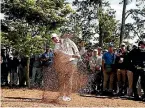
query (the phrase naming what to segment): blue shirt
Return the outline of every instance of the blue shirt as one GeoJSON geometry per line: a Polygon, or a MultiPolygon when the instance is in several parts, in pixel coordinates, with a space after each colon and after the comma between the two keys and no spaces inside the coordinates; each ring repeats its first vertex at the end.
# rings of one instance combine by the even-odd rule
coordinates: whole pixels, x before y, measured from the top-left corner
{"type": "Polygon", "coordinates": [[[115,63],[115,60],[116,58],[115,54],[111,54],[110,52],[106,52],[103,56],[103,60],[104,60],[106,65],[110,65],[115,63]]]}
{"type": "Polygon", "coordinates": [[[46,52],[42,54],[41,58],[45,59],[49,59],[47,61],[43,61],[42,64],[44,66],[50,66],[52,64],[54,55],[53,52],[46,52]]]}
{"type": "Polygon", "coordinates": [[[51,60],[51,61],[48,62],[53,62],[53,58],[54,56],[53,52],[49,52],[48,55],[51,60]]]}

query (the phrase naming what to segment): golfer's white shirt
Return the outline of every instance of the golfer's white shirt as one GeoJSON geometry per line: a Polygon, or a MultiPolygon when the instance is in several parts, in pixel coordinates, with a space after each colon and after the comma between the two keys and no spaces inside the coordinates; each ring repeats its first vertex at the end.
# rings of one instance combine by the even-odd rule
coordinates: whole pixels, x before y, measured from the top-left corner
{"type": "MultiPolygon", "coordinates": [[[[73,41],[68,38],[64,39],[61,39],[61,41],[60,39],[61,43],[56,43],[55,46],[55,50],[57,50],[62,51],[62,52],[71,56],[74,55],[80,56],[78,49],[76,45],[73,41]]],[[[70,58],[70,61],[74,61],[77,59],[74,58],[70,58]]]]}

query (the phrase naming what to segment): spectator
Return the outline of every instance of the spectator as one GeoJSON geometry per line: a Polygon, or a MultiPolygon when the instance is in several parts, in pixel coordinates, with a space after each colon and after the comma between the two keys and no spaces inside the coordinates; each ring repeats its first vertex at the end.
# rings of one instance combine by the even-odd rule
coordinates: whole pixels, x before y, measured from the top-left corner
{"type": "Polygon", "coordinates": [[[47,47],[45,52],[41,55],[42,69],[43,78],[42,76],[43,79],[42,82],[43,80],[43,91],[44,89],[43,95],[43,99],[45,102],[45,94],[47,90],[55,91],[59,89],[56,88],[58,88],[58,84],[57,80],[58,81],[56,72],[54,70],[53,63],[53,59],[54,55],[52,51],[49,47],[47,47]]]}
{"type": "Polygon", "coordinates": [[[11,88],[12,86],[16,86],[18,82],[18,69],[19,61],[16,56],[14,56],[10,55],[9,64],[8,62],[10,74],[10,84],[11,88]]]}
{"type": "Polygon", "coordinates": [[[22,55],[19,59],[18,73],[19,79],[19,86],[21,87],[25,87],[26,77],[26,70],[27,62],[27,58],[23,56],[22,55]]]}
{"type": "Polygon", "coordinates": [[[118,69],[117,72],[117,77],[119,90],[118,91],[118,95],[121,96],[127,93],[127,82],[126,84],[127,79],[126,74],[127,76],[125,68],[125,64],[124,59],[127,53],[126,48],[124,42],[123,44],[122,42],[121,47],[117,55],[117,58],[116,58],[118,62],[117,69],[118,69]]]}
{"type": "Polygon", "coordinates": [[[81,45],[80,54],[81,56],[86,53],[86,50],[84,46],[85,46],[84,42],[82,41],[81,45]]]}
{"type": "Polygon", "coordinates": [[[53,62],[54,54],[51,48],[49,50],[49,55],[50,61],[49,61],[51,65],[53,62]]]}
{"type": "Polygon", "coordinates": [[[126,71],[127,71],[128,85],[127,96],[131,97],[133,94],[132,95],[133,91],[132,93],[133,79],[133,71],[132,73],[133,69],[132,71],[133,66],[130,62],[129,64],[129,60],[128,62],[130,55],[129,53],[131,52],[131,47],[129,44],[127,47],[127,53],[124,59],[125,67],[126,71]]]}
{"type": "MultiPolygon", "coordinates": [[[[96,48],[93,52],[93,54],[89,62],[90,68],[91,72],[92,70],[91,76],[93,77],[91,77],[93,81],[91,81],[91,84],[93,92],[94,93],[96,94],[96,86],[98,91],[99,89],[100,91],[100,85],[101,81],[100,83],[101,79],[101,74],[100,76],[101,71],[102,61],[102,57],[100,57],[100,54],[98,57],[98,51],[96,48]]],[[[99,54],[101,53],[100,51],[99,54]]]]}
{"type": "Polygon", "coordinates": [[[52,49],[51,51],[49,47],[47,47],[46,50],[46,52],[41,55],[41,59],[43,68],[45,71],[45,68],[48,68],[51,64],[52,66],[53,54],[52,49]]]}
{"type": "Polygon", "coordinates": [[[92,50],[90,49],[88,49],[86,53],[84,55],[84,62],[85,62],[88,69],[89,71],[90,69],[90,67],[89,62],[92,56],[92,50]]]}
{"type": "Polygon", "coordinates": [[[116,57],[113,51],[113,45],[110,44],[108,49],[108,53],[107,51],[103,56],[102,64],[103,76],[104,74],[103,88],[103,94],[106,94],[106,92],[110,92],[108,93],[113,94],[113,88],[114,74],[114,66],[112,66],[116,63],[115,62],[116,57]],[[109,91],[107,87],[107,82],[109,81],[109,91]]]}
{"type": "Polygon", "coordinates": [[[98,56],[101,57],[102,57],[102,48],[100,47],[98,47],[97,51],[98,49],[98,56]]]}
{"type": "Polygon", "coordinates": [[[97,60],[97,56],[98,50],[95,49],[93,52],[92,57],[91,57],[89,62],[90,68],[92,72],[95,72],[97,67],[96,66],[97,60]]]}
{"type": "Polygon", "coordinates": [[[32,73],[32,82],[31,80],[32,86],[38,85],[39,86],[41,86],[42,80],[42,72],[41,67],[40,54],[37,54],[32,56],[33,60],[33,64],[32,73]]]}
{"type": "Polygon", "coordinates": [[[98,75],[100,79],[100,85],[98,82],[97,90],[102,91],[103,91],[103,83],[102,85],[103,81],[103,77],[102,66],[102,52],[103,54],[102,49],[101,47],[98,47],[98,56],[97,56],[99,61],[101,61],[100,67],[101,65],[101,70],[99,71],[101,71],[98,75]]]}
{"type": "Polygon", "coordinates": [[[2,85],[8,85],[8,66],[9,56],[6,52],[6,48],[4,46],[1,50],[3,50],[0,52],[2,52],[1,56],[2,58],[1,71],[1,81],[2,85]]]}
{"type": "Polygon", "coordinates": [[[145,53],[145,43],[144,41],[140,41],[138,45],[138,48],[137,49],[133,49],[130,53],[130,57],[129,60],[131,64],[132,62],[133,66],[133,70],[132,68],[133,72],[133,87],[134,99],[136,100],[140,100],[139,96],[137,92],[137,88],[136,88],[139,76],[141,77],[141,84],[143,89],[144,95],[142,97],[143,101],[145,98],[145,76],[144,72],[145,74],[145,68],[144,70],[145,66],[145,55],[144,57],[145,53]]]}

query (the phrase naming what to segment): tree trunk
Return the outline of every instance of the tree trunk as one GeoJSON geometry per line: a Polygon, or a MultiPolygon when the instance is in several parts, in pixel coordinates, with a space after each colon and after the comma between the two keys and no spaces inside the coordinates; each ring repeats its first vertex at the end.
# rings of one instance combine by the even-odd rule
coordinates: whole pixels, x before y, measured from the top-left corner
{"type": "Polygon", "coordinates": [[[120,35],[120,39],[119,46],[120,46],[123,40],[124,35],[123,37],[124,34],[124,30],[125,22],[125,17],[126,13],[125,15],[126,11],[127,0],[123,0],[123,6],[122,17],[122,21],[120,35]]]}
{"type": "MultiPolygon", "coordinates": [[[[99,45],[100,47],[103,47],[103,29],[102,29],[102,26],[101,23],[99,23],[99,45]]],[[[102,0],[99,1],[99,13],[100,13],[100,11],[102,11],[102,0]]],[[[100,15],[98,14],[98,15],[100,15]]],[[[99,16],[99,17],[101,17],[99,16]]]]}
{"type": "Polygon", "coordinates": [[[100,23],[99,26],[99,46],[102,47],[103,47],[103,31],[100,23]]]}
{"type": "Polygon", "coordinates": [[[30,84],[29,71],[30,61],[30,57],[27,57],[27,61],[26,74],[26,84],[28,88],[30,88],[30,84]]]}

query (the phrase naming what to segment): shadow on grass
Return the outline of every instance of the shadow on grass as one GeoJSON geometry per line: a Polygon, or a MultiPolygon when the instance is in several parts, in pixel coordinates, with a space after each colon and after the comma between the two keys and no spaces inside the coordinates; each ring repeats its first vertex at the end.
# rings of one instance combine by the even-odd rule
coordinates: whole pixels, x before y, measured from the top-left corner
{"type": "Polygon", "coordinates": [[[91,97],[104,99],[121,99],[118,97],[110,96],[106,96],[94,95],[90,95],[86,94],[88,95],[84,94],[79,95],[82,97],[91,97]]]}
{"type": "Polygon", "coordinates": [[[29,90],[38,90],[42,91],[44,89],[41,87],[33,87],[29,88],[26,86],[21,87],[17,86],[12,87],[8,86],[1,86],[1,89],[14,90],[24,90],[22,91],[29,90]]]}
{"type": "Polygon", "coordinates": [[[6,99],[16,99],[14,100],[1,100],[1,102],[35,102],[45,104],[51,104],[55,106],[56,106],[60,105],[58,106],[62,105],[65,106],[65,104],[62,104],[54,100],[49,101],[45,101],[41,99],[35,98],[29,98],[15,97],[3,97],[6,99]]]}
{"type": "Polygon", "coordinates": [[[86,97],[90,98],[90,97],[94,98],[107,99],[117,99],[124,100],[128,100],[136,102],[143,103],[145,104],[145,101],[137,100],[139,101],[134,100],[132,96],[132,98],[129,98],[125,96],[120,97],[114,96],[104,96],[96,95],[98,96],[94,95],[79,95],[82,97],[86,97]]]}
{"type": "Polygon", "coordinates": [[[17,99],[21,100],[25,100],[36,101],[40,101],[42,99],[34,98],[28,98],[16,97],[5,97],[3,98],[10,99],[16,99],[17,101],[17,99]]]}

